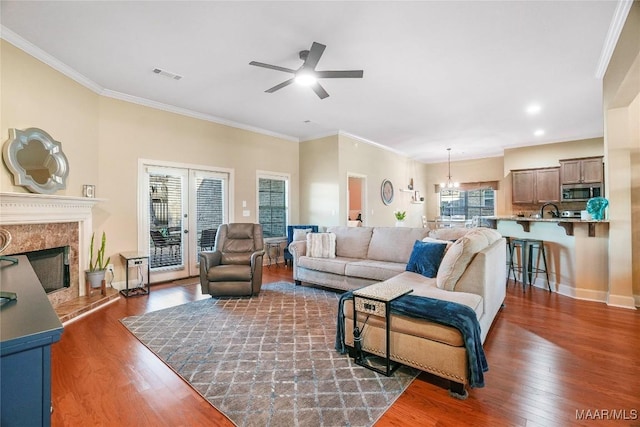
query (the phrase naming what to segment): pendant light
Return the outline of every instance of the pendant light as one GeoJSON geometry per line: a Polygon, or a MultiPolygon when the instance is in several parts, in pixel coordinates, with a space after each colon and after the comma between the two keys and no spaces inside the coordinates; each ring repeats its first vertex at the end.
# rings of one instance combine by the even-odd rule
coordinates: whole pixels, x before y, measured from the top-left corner
{"type": "Polygon", "coordinates": [[[451,170],[451,148],[447,148],[448,154],[448,170],[447,181],[445,182],[441,182],[440,184],[440,188],[443,189],[449,189],[458,188],[460,183],[452,181],[451,170]]]}

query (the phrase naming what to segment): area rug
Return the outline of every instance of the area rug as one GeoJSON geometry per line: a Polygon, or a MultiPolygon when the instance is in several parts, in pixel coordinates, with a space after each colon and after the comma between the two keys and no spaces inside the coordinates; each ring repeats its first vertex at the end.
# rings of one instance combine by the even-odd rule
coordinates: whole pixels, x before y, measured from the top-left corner
{"type": "Polygon", "coordinates": [[[320,289],[279,282],[264,285],[258,297],[207,299],[120,320],[125,327],[214,406],[238,426],[372,426],[415,378],[419,371],[403,366],[389,378],[355,364],[348,356],[337,353],[334,349],[339,294],[320,289]]]}

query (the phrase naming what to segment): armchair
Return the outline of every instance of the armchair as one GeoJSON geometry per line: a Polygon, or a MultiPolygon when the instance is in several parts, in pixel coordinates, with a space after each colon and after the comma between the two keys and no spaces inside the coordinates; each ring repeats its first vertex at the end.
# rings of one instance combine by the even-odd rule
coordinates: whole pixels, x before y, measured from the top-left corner
{"type": "Polygon", "coordinates": [[[203,294],[210,294],[214,296],[246,296],[259,295],[262,283],[262,269],[264,249],[262,226],[259,224],[243,223],[221,224],[217,229],[214,251],[204,251],[200,253],[200,280],[203,294]]]}
{"type": "Polygon", "coordinates": [[[293,257],[288,248],[290,244],[291,244],[293,240],[294,230],[297,229],[309,229],[313,232],[318,232],[318,225],[287,225],[287,243],[285,247],[283,257],[284,255],[284,262],[286,266],[288,263],[293,261],[293,257]]]}

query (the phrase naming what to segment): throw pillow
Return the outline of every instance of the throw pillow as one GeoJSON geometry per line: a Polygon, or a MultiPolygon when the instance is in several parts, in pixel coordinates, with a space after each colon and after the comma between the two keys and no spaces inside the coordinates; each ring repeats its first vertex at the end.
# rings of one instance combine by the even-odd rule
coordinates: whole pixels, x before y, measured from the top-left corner
{"type": "Polygon", "coordinates": [[[304,229],[294,229],[293,232],[293,241],[302,241],[306,240],[306,235],[312,231],[309,227],[304,229]]]}
{"type": "Polygon", "coordinates": [[[437,239],[429,237],[422,238],[422,242],[432,243],[436,243],[445,244],[446,246],[444,253],[446,254],[447,250],[452,246],[454,242],[449,240],[445,240],[437,239]]]}
{"type": "Polygon", "coordinates": [[[335,258],[336,254],[335,246],[336,236],[334,233],[324,232],[326,233],[308,233],[306,237],[307,239],[307,249],[306,253],[308,257],[323,258],[335,258]]]}
{"type": "Polygon", "coordinates": [[[453,291],[458,281],[475,255],[488,246],[488,241],[486,237],[479,233],[470,233],[458,239],[447,251],[442,261],[436,277],[436,284],[438,288],[446,290],[453,291]]]}
{"type": "Polygon", "coordinates": [[[405,270],[417,273],[429,278],[433,278],[437,276],[438,269],[442,260],[447,244],[445,243],[422,242],[417,240],[414,244],[413,249],[405,270]]]}

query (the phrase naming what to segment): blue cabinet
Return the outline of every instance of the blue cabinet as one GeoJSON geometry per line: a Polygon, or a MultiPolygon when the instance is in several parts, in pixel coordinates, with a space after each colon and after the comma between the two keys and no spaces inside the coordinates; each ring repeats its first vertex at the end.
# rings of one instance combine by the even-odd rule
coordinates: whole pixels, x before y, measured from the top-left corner
{"type": "Polygon", "coordinates": [[[17,256],[18,263],[13,265],[5,261],[0,262],[0,286],[2,291],[16,292],[17,300],[3,303],[0,308],[0,425],[4,427],[19,426],[49,426],[51,422],[51,345],[60,340],[63,328],[27,258],[23,256],[17,256]]]}

